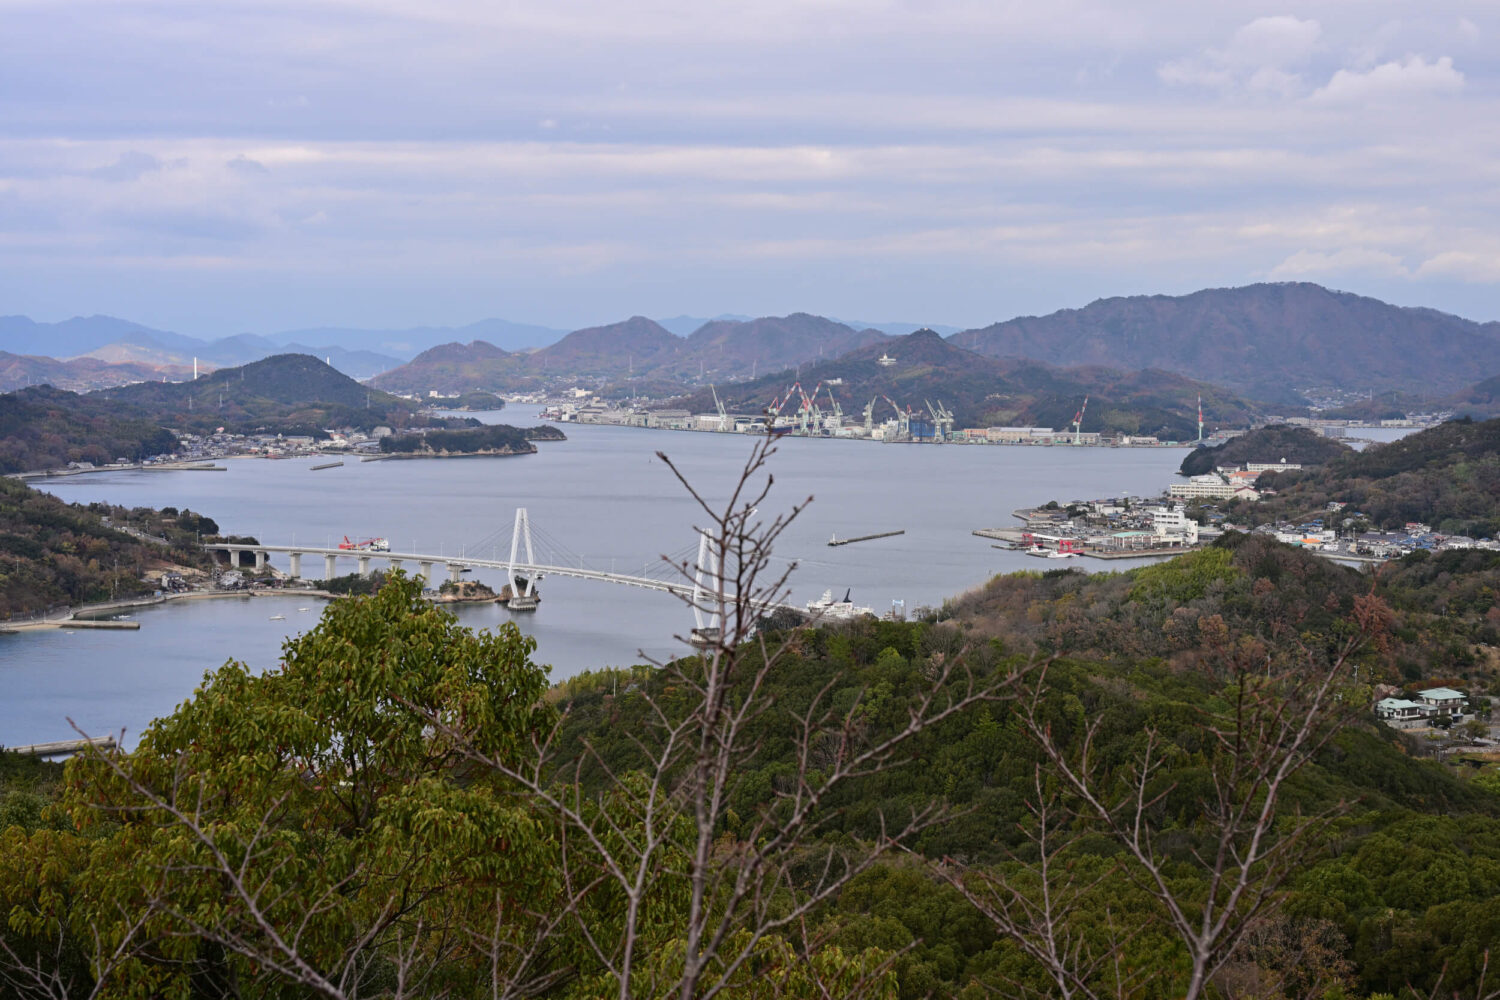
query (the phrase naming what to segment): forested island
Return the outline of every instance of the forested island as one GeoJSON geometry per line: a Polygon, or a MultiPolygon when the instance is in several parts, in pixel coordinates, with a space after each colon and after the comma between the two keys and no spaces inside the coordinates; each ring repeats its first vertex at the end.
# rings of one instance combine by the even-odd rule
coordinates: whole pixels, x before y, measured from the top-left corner
{"type": "Polygon", "coordinates": [[[1258,428],[1216,446],[1199,446],[1186,456],[1180,466],[1181,475],[1189,476],[1209,473],[1220,467],[1236,467],[1251,462],[1263,463],[1284,462],[1309,466],[1319,466],[1354,451],[1349,446],[1306,427],[1277,424],[1258,428]]]}
{"type": "Polygon", "coordinates": [[[494,456],[527,454],[536,452],[534,441],[566,441],[564,433],[549,425],[521,429],[506,425],[486,425],[454,430],[429,430],[423,433],[398,434],[382,438],[380,442],[381,453],[395,457],[431,457],[494,456]]]}

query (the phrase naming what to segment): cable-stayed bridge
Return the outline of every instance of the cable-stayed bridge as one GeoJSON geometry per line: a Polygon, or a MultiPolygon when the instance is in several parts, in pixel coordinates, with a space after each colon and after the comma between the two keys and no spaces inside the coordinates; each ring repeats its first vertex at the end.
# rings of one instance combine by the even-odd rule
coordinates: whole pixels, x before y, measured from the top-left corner
{"type": "MultiPolygon", "coordinates": [[[[596,568],[549,534],[533,526],[526,508],[518,508],[511,533],[509,558],[497,558],[504,528],[452,555],[399,551],[367,543],[351,543],[338,547],[317,545],[213,542],[203,544],[212,554],[225,553],[233,566],[244,566],[249,556],[258,572],[266,569],[273,554],[287,556],[290,578],[302,578],[304,558],[323,557],[323,577],[328,580],[339,575],[339,561],[353,559],[359,576],[367,576],[382,562],[394,571],[412,563],[426,586],[435,586],[435,569],[441,566],[449,581],[457,583],[464,571],[475,569],[501,570],[508,576],[511,610],[534,610],[537,605],[536,581],[551,575],[663,592],[684,600],[692,607],[696,623],[694,638],[716,639],[721,629],[718,595],[723,584],[719,557],[710,536],[700,532],[696,543],[643,565],[640,575],[596,568]],[[466,554],[471,550],[482,553],[490,549],[490,558],[466,554]]],[[[759,600],[754,611],[761,613],[794,606],[759,600]]],[[[726,591],[723,600],[726,605],[739,604],[742,598],[726,591]]]]}

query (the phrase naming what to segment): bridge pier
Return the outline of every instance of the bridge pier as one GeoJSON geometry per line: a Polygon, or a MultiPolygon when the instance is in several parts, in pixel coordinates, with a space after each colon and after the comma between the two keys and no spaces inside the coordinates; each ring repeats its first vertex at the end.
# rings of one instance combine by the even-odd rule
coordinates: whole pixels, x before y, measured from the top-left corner
{"type": "Polygon", "coordinates": [[[460,564],[449,562],[447,566],[448,581],[456,585],[460,580],[460,574],[462,568],[460,564]]]}
{"type": "Polygon", "coordinates": [[[402,567],[403,560],[396,558],[391,558],[389,561],[389,568],[392,573],[401,569],[402,567]]]}
{"type": "Polygon", "coordinates": [[[358,556],[358,573],[361,578],[368,578],[370,574],[371,561],[369,556],[365,555],[358,556]]]}
{"type": "Polygon", "coordinates": [[[264,550],[257,549],[254,553],[255,562],[253,567],[258,574],[265,570],[268,559],[268,553],[264,550]]]}
{"type": "Polygon", "coordinates": [[[433,566],[433,562],[429,561],[423,561],[419,563],[419,574],[423,583],[424,587],[430,586],[432,582],[433,566]]]}
{"type": "Polygon", "coordinates": [[[289,564],[289,576],[293,579],[301,579],[301,552],[292,552],[288,554],[289,564]]]}
{"type": "Polygon", "coordinates": [[[324,580],[332,580],[336,575],[336,564],[337,556],[330,554],[325,554],[325,567],[324,580]]]}

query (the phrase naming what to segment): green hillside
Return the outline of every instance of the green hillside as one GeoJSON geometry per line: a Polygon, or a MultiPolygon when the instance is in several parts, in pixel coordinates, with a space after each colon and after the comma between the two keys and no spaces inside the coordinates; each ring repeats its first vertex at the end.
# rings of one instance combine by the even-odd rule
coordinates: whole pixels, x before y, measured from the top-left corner
{"type": "Polygon", "coordinates": [[[200,536],[217,534],[219,528],[212,520],[188,511],[117,508],[106,504],[71,505],[12,480],[0,479],[0,617],[29,616],[59,605],[73,605],[152,592],[158,584],[141,582],[143,573],[162,566],[210,567],[209,557],[196,545],[200,536]]]}
{"type": "Polygon", "coordinates": [[[1464,418],[1406,436],[1396,441],[1345,454],[1319,469],[1265,474],[1259,482],[1277,492],[1255,504],[1240,504],[1230,516],[1241,524],[1277,519],[1299,522],[1322,513],[1330,502],[1344,503],[1348,512],[1360,512],[1375,526],[1396,529],[1408,522],[1426,522],[1442,533],[1492,537],[1500,533],[1500,419],[1478,422],[1464,418]]]}
{"type": "Polygon", "coordinates": [[[172,452],[179,446],[176,436],[145,414],[97,397],[88,397],[43,385],[0,395],[0,474],[64,468],[71,462],[111,463],[124,459],[133,463],[154,455],[172,452]]]}
{"type": "Polygon", "coordinates": [[[1215,468],[1255,463],[1270,463],[1284,461],[1305,466],[1322,465],[1352,451],[1347,445],[1305,427],[1280,424],[1258,428],[1217,446],[1197,448],[1184,459],[1180,467],[1181,475],[1190,476],[1212,472],[1215,468]]]}

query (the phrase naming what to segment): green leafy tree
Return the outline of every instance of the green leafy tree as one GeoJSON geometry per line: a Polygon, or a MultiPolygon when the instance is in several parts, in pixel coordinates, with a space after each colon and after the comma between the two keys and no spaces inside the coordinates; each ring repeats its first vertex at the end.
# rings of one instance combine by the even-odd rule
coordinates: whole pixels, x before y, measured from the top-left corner
{"type": "MultiPolygon", "coordinates": [[[[452,736],[514,766],[553,717],[544,703],[545,672],[530,662],[533,643],[508,624],[493,635],[462,630],[450,615],[420,602],[417,583],[396,574],[375,596],[335,602],[314,630],[287,643],[282,668],[259,676],[235,661],[209,674],[192,699],[147,729],[133,754],[76,758],[68,767],[63,800],[73,831],[9,832],[4,852],[11,949],[21,968],[73,977],[65,996],[398,996],[528,991],[577,973],[576,954],[556,924],[569,896],[555,878],[557,843],[532,809],[495,771],[466,770],[452,736]],[[48,969],[37,961],[50,948],[65,958],[48,969]],[[19,872],[30,861],[39,862],[34,875],[19,872]]],[[[58,993],[41,973],[25,984],[38,996],[58,993]]]]}

